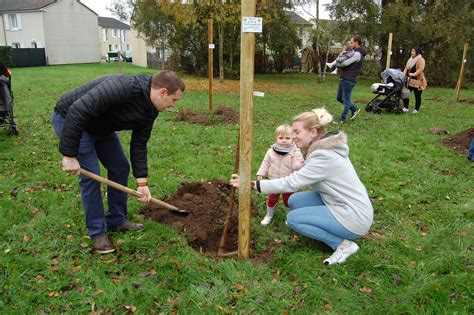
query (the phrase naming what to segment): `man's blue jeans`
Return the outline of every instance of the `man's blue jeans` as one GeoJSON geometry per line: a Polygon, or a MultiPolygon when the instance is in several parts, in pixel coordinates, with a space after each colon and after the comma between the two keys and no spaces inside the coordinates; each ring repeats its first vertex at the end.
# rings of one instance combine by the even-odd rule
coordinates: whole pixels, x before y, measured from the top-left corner
{"type": "Polygon", "coordinates": [[[352,81],[346,80],[342,79],[344,80],[340,80],[336,98],[337,100],[338,101],[344,105],[344,108],[340,118],[341,121],[345,121],[348,113],[350,109],[353,113],[354,112],[358,109],[356,105],[352,103],[351,99],[352,95],[352,91],[356,83],[352,81]]]}
{"type": "MultiPolygon", "coordinates": [[[[100,171],[99,160],[108,172],[108,179],[123,185],[127,187],[130,166],[118,137],[115,132],[110,133],[106,135],[97,136],[84,132],[80,141],[79,151],[77,157],[81,167],[100,176],[100,171]]],[[[127,215],[127,194],[118,190],[108,187],[107,190],[107,197],[109,210],[105,216],[103,202],[100,187],[100,183],[87,177],[81,175],[79,181],[86,224],[89,236],[94,237],[106,234],[106,225],[112,227],[116,227],[126,223],[127,215]]],[[[64,122],[64,118],[57,113],[53,113],[52,120],[54,130],[60,139],[64,122]]]]}
{"type": "Polygon", "coordinates": [[[292,229],[301,234],[310,238],[324,242],[334,250],[346,239],[351,240],[362,237],[349,231],[341,224],[337,220],[322,200],[319,192],[311,192],[299,192],[292,194],[288,202],[291,210],[287,216],[287,223],[292,229]]]}

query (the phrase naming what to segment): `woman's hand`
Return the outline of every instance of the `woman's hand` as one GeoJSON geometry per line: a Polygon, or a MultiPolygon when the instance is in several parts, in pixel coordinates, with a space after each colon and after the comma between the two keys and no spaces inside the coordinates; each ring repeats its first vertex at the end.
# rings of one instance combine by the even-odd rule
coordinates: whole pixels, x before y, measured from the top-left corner
{"type": "Polygon", "coordinates": [[[80,169],[81,169],[80,165],[78,161],[75,157],[68,157],[64,156],[62,161],[61,164],[61,168],[64,172],[75,175],[80,175],[80,169]]]}
{"type": "Polygon", "coordinates": [[[137,191],[142,194],[142,196],[138,198],[141,202],[148,203],[151,199],[151,193],[148,187],[149,186],[139,186],[138,188],[137,186],[137,191]]]}
{"type": "Polygon", "coordinates": [[[239,175],[237,174],[232,174],[230,182],[230,184],[234,187],[238,188],[240,183],[239,180],[239,175]]]}
{"type": "MultiPolygon", "coordinates": [[[[230,179],[230,184],[234,187],[238,188],[240,184],[239,174],[232,174],[231,181],[230,179]]],[[[251,181],[251,188],[257,190],[257,188],[256,181],[251,181]]]]}

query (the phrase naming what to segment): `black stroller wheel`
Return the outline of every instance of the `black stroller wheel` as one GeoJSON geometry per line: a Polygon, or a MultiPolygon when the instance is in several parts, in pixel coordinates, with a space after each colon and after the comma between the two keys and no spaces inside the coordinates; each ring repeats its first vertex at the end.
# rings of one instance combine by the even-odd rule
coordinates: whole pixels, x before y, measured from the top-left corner
{"type": "Polygon", "coordinates": [[[7,130],[8,135],[14,135],[18,136],[19,132],[19,129],[16,124],[13,124],[8,127],[8,132],[7,130]]]}

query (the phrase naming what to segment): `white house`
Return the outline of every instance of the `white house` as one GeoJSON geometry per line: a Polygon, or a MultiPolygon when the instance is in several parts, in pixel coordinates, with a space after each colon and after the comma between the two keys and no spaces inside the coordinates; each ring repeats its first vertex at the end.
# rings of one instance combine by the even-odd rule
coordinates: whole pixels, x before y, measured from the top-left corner
{"type": "Polygon", "coordinates": [[[3,22],[3,34],[0,38],[0,42],[3,37],[4,43],[0,43],[15,48],[45,48],[46,60],[49,65],[99,62],[100,58],[98,22],[98,15],[78,0],[0,0],[0,12],[3,22]]]}
{"type": "Polygon", "coordinates": [[[127,55],[132,54],[132,39],[129,25],[118,20],[113,18],[107,17],[100,17],[99,15],[98,20],[99,29],[100,45],[100,53],[103,59],[107,54],[109,52],[118,52],[127,53],[127,55]]]}

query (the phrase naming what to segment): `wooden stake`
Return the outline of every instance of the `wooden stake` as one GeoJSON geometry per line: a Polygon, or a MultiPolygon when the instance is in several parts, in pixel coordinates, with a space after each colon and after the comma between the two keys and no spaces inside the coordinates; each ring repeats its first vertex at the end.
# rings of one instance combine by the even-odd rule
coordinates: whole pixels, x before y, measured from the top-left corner
{"type": "MultiPolygon", "coordinates": [[[[241,49],[240,72],[240,168],[239,175],[240,179],[239,194],[239,215],[238,258],[242,260],[250,257],[250,233],[251,201],[251,179],[252,141],[253,125],[252,121],[253,117],[253,93],[254,71],[255,41],[255,33],[245,32],[241,31],[241,49]]],[[[256,12],[256,0],[241,0],[241,22],[246,17],[254,17],[256,12]]]]}
{"type": "Polygon", "coordinates": [[[467,61],[468,44],[466,42],[464,46],[462,61],[461,62],[461,68],[459,78],[456,85],[455,92],[455,102],[458,102],[459,100],[460,92],[463,85],[464,77],[465,64],[467,61]]]}
{"type": "MultiPolygon", "coordinates": [[[[224,254],[225,247],[227,238],[228,228],[229,223],[233,212],[234,205],[235,187],[233,186],[231,187],[230,196],[230,201],[229,210],[225,218],[224,224],[223,227],[223,232],[219,243],[218,254],[219,256],[223,254],[224,254]]],[[[238,136],[237,140],[234,166],[233,173],[234,174],[238,173],[239,167],[239,161],[240,149],[239,145],[240,141],[240,139],[238,136]]]]}
{"type": "Polygon", "coordinates": [[[211,48],[213,44],[213,23],[212,19],[208,19],[208,51],[208,62],[209,84],[209,93],[208,91],[209,99],[209,112],[213,112],[213,90],[212,92],[213,86],[213,48],[211,48]]]}
{"type": "Polygon", "coordinates": [[[392,43],[392,39],[393,33],[389,33],[389,38],[388,43],[387,54],[386,69],[390,68],[391,55],[392,43]]]}

